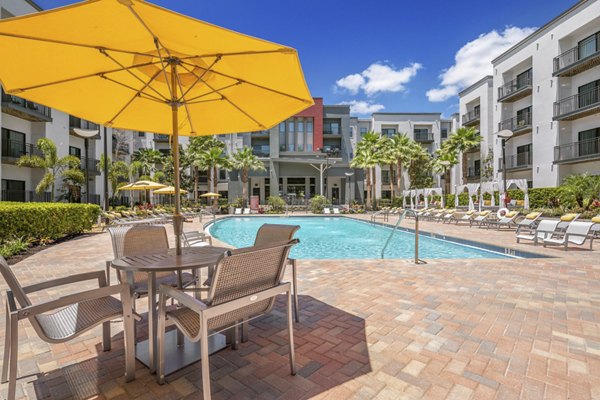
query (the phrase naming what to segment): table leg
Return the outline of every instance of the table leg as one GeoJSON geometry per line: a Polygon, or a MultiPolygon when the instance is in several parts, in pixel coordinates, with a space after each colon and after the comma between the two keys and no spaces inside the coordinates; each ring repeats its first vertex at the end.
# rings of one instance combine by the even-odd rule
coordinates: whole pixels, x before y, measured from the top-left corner
{"type": "Polygon", "coordinates": [[[148,275],[148,335],[149,339],[148,343],[149,347],[149,364],[150,373],[153,374],[156,372],[157,350],[156,346],[157,328],[157,313],[156,290],[156,277],[155,272],[149,272],[148,275]]]}

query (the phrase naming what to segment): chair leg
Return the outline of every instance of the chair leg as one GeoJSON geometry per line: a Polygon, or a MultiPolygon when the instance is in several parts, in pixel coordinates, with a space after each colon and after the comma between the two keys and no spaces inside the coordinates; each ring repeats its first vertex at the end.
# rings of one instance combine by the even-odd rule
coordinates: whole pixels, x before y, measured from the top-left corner
{"type": "Polygon", "coordinates": [[[158,358],[157,367],[157,381],[160,385],[164,384],[164,357],[165,337],[166,333],[165,330],[166,321],[165,323],[166,317],[165,313],[163,295],[161,294],[159,301],[158,330],[157,345],[157,353],[158,358]]]}
{"type": "Polygon", "coordinates": [[[298,290],[297,281],[297,277],[296,260],[292,258],[292,268],[293,280],[292,285],[293,285],[294,307],[294,312],[295,320],[298,324],[300,322],[299,311],[298,290]]]}
{"type": "Polygon", "coordinates": [[[135,320],[132,313],[128,311],[128,313],[124,315],[124,334],[125,356],[125,370],[126,368],[125,377],[127,383],[135,379],[135,341],[134,324],[135,320]]]}
{"type": "Polygon", "coordinates": [[[248,340],[249,325],[248,321],[244,321],[241,327],[241,343],[246,343],[249,339],[248,340]]]}
{"type": "Polygon", "coordinates": [[[293,333],[292,308],[292,302],[291,293],[289,290],[287,293],[287,315],[289,346],[289,353],[290,361],[291,375],[296,375],[295,356],[294,342],[293,333]]]}
{"type": "MultiPolygon", "coordinates": [[[[6,322],[5,327],[5,340],[3,360],[2,374],[1,383],[6,383],[8,379],[8,369],[10,352],[11,340],[11,322],[10,313],[7,302],[6,309],[6,313],[5,318],[6,322]]],[[[8,299],[4,299],[7,301],[8,302],[8,299]]]]}
{"type": "Polygon", "coordinates": [[[111,336],[110,321],[109,321],[102,323],[103,337],[103,342],[102,340],[103,346],[103,351],[106,352],[111,350],[111,336]]]}
{"type": "Polygon", "coordinates": [[[210,369],[208,345],[208,330],[206,322],[206,318],[201,318],[201,331],[202,329],[201,338],[201,372],[202,376],[203,396],[203,400],[211,400],[210,374],[210,369]]]}
{"type": "Polygon", "coordinates": [[[9,379],[8,396],[8,400],[14,400],[16,392],[17,369],[18,355],[18,320],[16,314],[11,316],[10,328],[11,332],[10,354],[9,359],[9,379]]]}

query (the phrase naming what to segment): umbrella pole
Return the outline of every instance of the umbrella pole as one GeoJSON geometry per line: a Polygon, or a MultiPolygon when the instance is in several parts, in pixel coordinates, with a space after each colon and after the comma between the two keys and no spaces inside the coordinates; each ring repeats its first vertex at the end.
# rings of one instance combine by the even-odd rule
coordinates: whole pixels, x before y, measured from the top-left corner
{"type": "Polygon", "coordinates": [[[180,190],[179,167],[179,149],[178,126],[178,115],[177,92],[176,61],[172,61],[170,64],[171,68],[171,79],[172,101],[171,107],[172,113],[173,138],[172,142],[173,150],[174,176],[175,196],[175,211],[173,221],[176,244],[176,254],[181,255],[181,239],[183,224],[183,219],[180,213],[180,190]]]}

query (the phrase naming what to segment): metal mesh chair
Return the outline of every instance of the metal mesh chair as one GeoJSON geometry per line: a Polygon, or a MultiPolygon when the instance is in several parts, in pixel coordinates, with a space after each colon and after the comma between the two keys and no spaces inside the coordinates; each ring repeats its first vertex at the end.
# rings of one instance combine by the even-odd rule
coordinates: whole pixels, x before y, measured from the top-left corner
{"type": "Polygon", "coordinates": [[[125,342],[126,380],[130,381],[134,379],[135,370],[132,302],[129,287],[125,284],[107,286],[105,274],[101,271],[78,274],[23,287],[19,283],[6,261],[0,255],[0,271],[10,289],[6,295],[6,327],[2,374],[2,384],[9,380],[8,399],[15,399],[18,353],[18,322],[28,318],[39,338],[49,343],[62,343],[70,340],[98,325],[103,323],[103,351],[109,351],[111,347],[110,320],[123,318],[125,342]],[[28,296],[29,293],[73,283],[98,279],[99,288],[64,296],[57,299],[33,305],[28,296]],[[111,296],[120,294],[121,301],[111,296]]]}
{"type": "MultiPolygon", "coordinates": [[[[260,246],[291,240],[294,235],[301,227],[297,225],[271,224],[263,224],[259,229],[255,238],[254,246],[260,246]]],[[[288,262],[292,267],[292,276],[293,274],[292,282],[294,306],[294,314],[296,322],[300,322],[299,315],[299,306],[297,284],[297,279],[296,260],[289,258],[288,262]]]]}
{"type": "Polygon", "coordinates": [[[208,337],[216,332],[234,328],[246,321],[271,312],[276,296],[282,293],[287,294],[287,326],[289,338],[289,349],[291,373],[296,375],[293,336],[293,327],[290,283],[281,283],[290,249],[299,240],[295,239],[281,243],[233,250],[221,256],[216,266],[215,272],[206,301],[201,301],[165,284],[160,286],[158,341],[158,367],[157,374],[160,385],[164,382],[164,361],[165,327],[167,319],[172,322],[192,341],[200,341],[201,351],[203,394],[205,400],[210,399],[211,394],[210,389],[208,337]],[[172,298],[180,303],[180,307],[167,311],[166,304],[168,298],[172,298]]]}

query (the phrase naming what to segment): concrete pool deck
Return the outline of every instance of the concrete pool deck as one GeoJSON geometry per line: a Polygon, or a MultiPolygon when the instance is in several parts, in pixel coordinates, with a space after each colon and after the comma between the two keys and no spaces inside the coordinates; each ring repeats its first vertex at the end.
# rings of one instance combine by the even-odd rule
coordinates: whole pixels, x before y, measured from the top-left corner
{"type": "MultiPolygon", "coordinates": [[[[431,260],[420,266],[404,260],[332,260],[298,261],[301,321],[295,328],[299,375],[289,376],[282,302],[271,316],[252,322],[249,341],[235,351],[227,349],[210,357],[214,398],[316,399],[396,399],[400,398],[455,399],[583,399],[600,398],[600,274],[599,249],[571,251],[514,243],[514,233],[421,221],[421,230],[550,255],[554,258],[502,260],[431,260]]],[[[137,381],[124,383],[122,332],[118,323],[113,324],[113,351],[101,353],[101,331],[100,327],[67,344],[49,345],[39,340],[27,321],[20,325],[18,398],[37,399],[191,399],[200,397],[200,365],[190,366],[171,377],[168,384],[160,387],[142,364],[137,365],[137,381]]],[[[12,267],[23,285],[78,272],[103,269],[105,260],[113,258],[109,236],[105,233],[85,236],[47,248],[12,267]]],[[[198,221],[184,225],[186,230],[200,229],[198,221]]],[[[57,291],[44,294],[40,299],[59,296],[65,293],[57,291]]],[[[415,221],[407,219],[402,226],[412,228],[415,221]]],[[[6,394],[6,385],[0,385],[0,395],[6,394]]],[[[4,318],[0,319],[0,332],[4,333],[4,318]]],[[[144,312],[145,301],[139,301],[140,310],[144,312]]]]}

